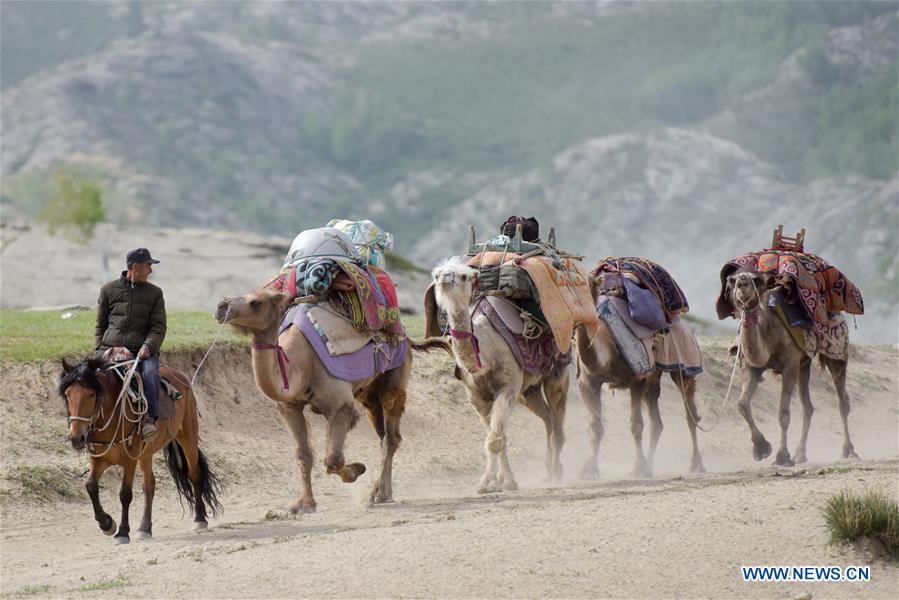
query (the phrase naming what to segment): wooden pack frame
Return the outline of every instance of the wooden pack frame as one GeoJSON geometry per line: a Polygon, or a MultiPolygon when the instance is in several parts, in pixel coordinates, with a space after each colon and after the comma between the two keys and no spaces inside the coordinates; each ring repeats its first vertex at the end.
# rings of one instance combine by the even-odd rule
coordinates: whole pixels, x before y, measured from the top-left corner
{"type": "MultiPolygon", "coordinates": [[[[487,243],[477,243],[475,229],[473,225],[469,227],[469,242],[468,255],[473,256],[479,253],[484,252],[496,251],[500,252],[504,251],[521,254],[541,250],[540,246],[529,242],[523,241],[522,232],[522,224],[518,223],[516,227],[515,235],[508,246],[498,246],[487,243]]],[[[556,239],[554,227],[550,227],[547,243],[554,248],[556,248],[556,239]]]]}
{"type": "Polygon", "coordinates": [[[804,252],[804,239],[806,230],[803,228],[793,237],[783,236],[783,226],[781,223],[774,231],[771,249],[804,252]]]}

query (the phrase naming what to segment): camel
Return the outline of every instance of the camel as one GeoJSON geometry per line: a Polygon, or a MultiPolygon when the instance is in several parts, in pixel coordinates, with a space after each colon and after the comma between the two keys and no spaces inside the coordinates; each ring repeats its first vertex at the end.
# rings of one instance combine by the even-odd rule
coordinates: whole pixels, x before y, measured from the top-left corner
{"type": "MultiPolygon", "coordinates": [[[[751,400],[764,372],[769,368],[782,376],[781,396],[778,414],[781,431],[780,445],[774,465],[789,466],[807,461],[806,446],[813,410],[809,389],[811,359],[806,352],[798,347],[781,320],[768,306],[768,296],[781,286],[769,289],[772,279],[769,275],[740,270],[727,277],[725,292],[733,305],[742,312],[739,342],[743,363],[741,396],[738,403],[739,411],[749,425],[753,447],[753,455],[756,460],[762,460],[770,455],[772,448],[752,419],[751,400]],[[803,417],[801,436],[793,458],[787,448],[787,434],[790,422],[790,405],[792,394],[798,381],[803,417]]],[[[850,402],[846,387],[847,360],[839,360],[818,353],[819,364],[829,370],[837,392],[844,436],[842,458],[858,458],[851,441],[848,426],[850,402]]]]}
{"type": "Polygon", "coordinates": [[[447,314],[452,342],[444,348],[454,357],[456,363],[455,376],[462,381],[468,398],[478,414],[486,431],[485,449],[486,467],[477,489],[479,494],[518,489],[508,458],[508,424],[512,408],[517,401],[522,403],[543,421],[546,433],[547,454],[545,463],[549,481],[560,481],[563,469],[559,457],[565,440],[563,427],[568,383],[567,368],[558,374],[553,371],[545,375],[530,373],[521,367],[508,345],[483,314],[471,319],[469,310],[474,297],[477,272],[458,259],[449,259],[432,270],[434,306],[429,307],[426,296],[426,311],[434,312],[438,307],[447,314]]]}
{"type": "MultiPolygon", "coordinates": [[[[279,413],[296,442],[296,457],[299,465],[301,493],[290,509],[291,513],[314,513],[316,506],[311,484],[312,452],[310,447],[304,409],[308,405],[313,412],[324,416],[327,421],[327,452],[324,463],[328,473],[338,475],[344,482],[351,483],[366,471],[364,463],[345,461],[343,447],[347,434],[356,424],[358,414],[354,407],[354,400],[358,400],[366,409],[370,420],[381,440],[381,469],[369,495],[372,503],[392,502],[392,461],[401,441],[399,426],[406,402],[406,389],[410,376],[412,360],[409,351],[399,367],[360,381],[348,382],[333,377],[327,370],[302,332],[295,327],[289,327],[279,336],[279,323],[292,301],[288,295],[263,289],[241,297],[223,299],[218,306],[216,317],[220,323],[231,325],[240,333],[253,337],[252,364],[256,384],[262,393],[276,402],[279,413]]],[[[419,350],[427,350],[428,346],[415,346],[419,350]]]]}
{"type": "MultiPolygon", "coordinates": [[[[602,421],[602,386],[605,382],[613,389],[629,389],[631,401],[631,432],[634,440],[636,456],[631,477],[652,477],[654,458],[663,427],[659,409],[662,370],[656,369],[644,378],[638,379],[622,357],[607,327],[601,319],[597,333],[591,338],[583,325],[576,329],[576,341],[579,364],[578,385],[584,403],[591,417],[588,429],[591,451],[580,473],[582,479],[593,480],[599,478],[598,461],[599,446],[604,432],[602,421]],[[645,403],[651,422],[651,429],[648,455],[644,455],[642,442],[643,424],[642,407],[645,403]]],[[[694,399],[696,384],[694,376],[673,372],[669,374],[682,395],[692,444],[690,472],[702,474],[705,470],[698,445],[696,430],[699,418],[694,399]]],[[[599,281],[591,276],[591,291],[596,301],[599,281]]]]}

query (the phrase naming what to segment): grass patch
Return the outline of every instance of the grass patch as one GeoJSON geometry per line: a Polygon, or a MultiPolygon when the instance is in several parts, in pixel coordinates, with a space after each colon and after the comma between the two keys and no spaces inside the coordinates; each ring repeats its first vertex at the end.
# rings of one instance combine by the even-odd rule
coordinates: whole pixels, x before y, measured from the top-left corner
{"type": "Polygon", "coordinates": [[[21,597],[40,594],[47,594],[54,587],[47,584],[41,585],[32,585],[26,586],[15,592],[14,597],[21,597]]]}
{"type": "Polygon", "coordinates": [[[43,500],[66,499],[82,499],[86,496],[81,488],[78,473],[71,468],[55,465],[21,465],[12,469],[12,473],[5,478],[18,482],[26,496],[43,500]]]}
{"type": "Polygon", "coordinates": [[[858,496],[850,491],[843,491],[829,499],[822,510],[827,527],[831,535],[830,542],[834,544],[867,538],[877,541],[885,548],[892,560],[899,560],[899,506],[895,500],[881,490],[869,490],[858,496]]]}
{"type": "MultiPolygon", "coordinates": [[[[30,312],[18,310],[1,310],[0,315],[0,362],[37,363],[59,360],[64,357],[83,357],[94,351],[94,337],[95,315],[93,311],[58,311],[30,312]],[[64,319],[60,317],[68,312],[72,313],[73,317],[64,319]]],[[[219,334],[218,345],[244,345],[247,341],[234,334],[231,328],[219,325],[209,312],[201,311],[168,311],[168,330],[162,352],[181,352],[207,348],[219,334]]]]}
{"type": "Polygon", "coordinates": [[[94,591],[116,589],[125,587],[128,579],[124,575],[120,575],[114,579],[102,580],[79,587],[77,591],[94,591]]]}
{"type": "Polygon", "coordinates": [[[425,320],[424,316],[420,315],[411,316],[403,315],[401,320],[406,330],[407,336],[420,340],[424,338],[425,334],[425,320]]]}

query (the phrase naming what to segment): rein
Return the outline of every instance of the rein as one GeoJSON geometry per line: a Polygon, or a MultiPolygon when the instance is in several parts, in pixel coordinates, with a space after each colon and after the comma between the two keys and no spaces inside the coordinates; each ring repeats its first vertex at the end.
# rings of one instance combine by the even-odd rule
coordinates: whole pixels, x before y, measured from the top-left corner
{"type": "Polygon", "coordinates": [[[451,327],[449,331],[451,337],[455,339],[462,339],[460,340],[470,339],[473,347],[475,357],[476,367],[479,369],[483,367],[480,359],[480,354],[478,340],[474,333],[472,332],[458,330],[451,327]]]}
{"type": "Polygon", "coordinates": [[[255,350],[273,349],[277,350],[279,368],[285,390],[289,390],[289,382],[286,365],[290,362],[283,348],[276,341],[276,345],[258,341],[254,337],[251,346],[255,350]]]}

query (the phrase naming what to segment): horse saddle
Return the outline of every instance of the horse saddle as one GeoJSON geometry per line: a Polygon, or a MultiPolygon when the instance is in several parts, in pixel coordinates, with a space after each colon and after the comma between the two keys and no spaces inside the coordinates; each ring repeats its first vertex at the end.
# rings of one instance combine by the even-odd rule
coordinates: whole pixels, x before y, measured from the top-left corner
{"type": "MultiPolygon", "coordinates": [[[[168,367],[160,366],[161,392],[158,402],[158,419],[171,418],[175,413],[175,402],[181,398],[182,394],[169,379],[173,378],[177,379],[177,375],[174,375],[168,367]]],[[[135,372],[129,384],[129,397],[133,403],[139,406],[146,404],[146,399],[143,393],[143,388],[140,381],[140,372],[135,372]]]]}

